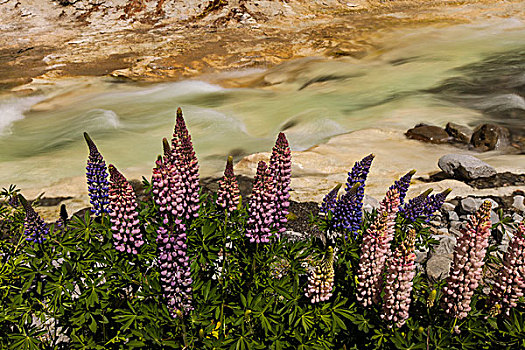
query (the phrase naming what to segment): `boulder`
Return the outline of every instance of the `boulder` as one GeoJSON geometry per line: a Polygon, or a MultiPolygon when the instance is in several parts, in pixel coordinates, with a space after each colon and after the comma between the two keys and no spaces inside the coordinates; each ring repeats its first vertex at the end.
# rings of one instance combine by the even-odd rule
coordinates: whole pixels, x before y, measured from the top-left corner
{"type": "Polygon", "coordinates": [[[496,149],[500,149],[505,147],[509,145],[510,133],[508,129],[504,127],[493,124],[484,124],[476,128],[476,129],[472,135],[470,142],[471,146],[476,150],[482,152],[496,149]]]}
{"type": "Polygon", "coordinates": [[[439,168],[449,175],[459,180],[471,180],[479,178],[489,177],[496,174],[496,170],[491,166],[475,157],[469,155],[449,154],[440,158],[438,162],[439,168]]]}
{"type": "Polygon", "coordinates": [[[465,144],[469,144],[471,137],[473,133],[471,129],[469,127],[449,122],[447,124],[445,129],[448,134],[454,139],[454,141],[465,144]]]}
{"type": "Polygon", "coordinates": [[[424,125],[420,125],[408,130],[405,135],[410,139],[413,139],[425,142],[431,143],[435,143],[439,144],[448,142],[450,138],[449,134],[441,127],[424,125]]]}

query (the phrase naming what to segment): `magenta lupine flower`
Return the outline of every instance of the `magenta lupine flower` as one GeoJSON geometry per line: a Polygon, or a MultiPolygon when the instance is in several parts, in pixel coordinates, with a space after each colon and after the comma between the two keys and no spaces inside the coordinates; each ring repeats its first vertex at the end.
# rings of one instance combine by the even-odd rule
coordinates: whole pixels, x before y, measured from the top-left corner
{"type": "Polygon", "coordinates": [[[180,189],[184,204],[183,203],[184,212],[183,217],[187,220],[198,216],[199,202],[199,168],[198,161],[195,154],[192,142],[183,117],[182,110],[178,107],[176,119],[176,123],[172,140],[172,147],[170,159],[165,159],[165,163],[170,163],[176,168],[180,178],[181,185],[180,189]]]}
{"type": "Polygon", "coordinates": [[[384,284],[383,307],[381,318],[389,322],[394,322],[398,328],[403,326],[409,316],[409,309],[411,301],[411,294],[413,283],[413,279],[415,275],[415,258],[414,247],[416,235],[416,231],[412,229],[409,232],[404,242],[396,249],[388,263],[388,267],[384,284]]]}
{"type": "Polygon", "coordinates": [[[107,168],[102,156],[94,143],[87,133],[84,133],[84,137],[89,147],[89,155],[86,170],[86,175],[88,187],[88,193],[90,198],[90,202],[92,206],[91,212],[98,216],[109,212],[108,206],[109,204],[109,185],[107,168]]]}
{"type": "Polygon", "coordinates": [[[382,275],[387,259],[391,255],[390,248],[391,242],[393,238],[395,229],[395,220],[399,205],[399,194],[396,188],[387,191],[386,195],[380,205],[377,216],[372,224],[363,236],[360,259],[357,275],[357,300],[365,307],[378,303],[380,298],[382,275]]]}
{"type": "Polygon", "coordinates": [[[166,298],[169,312],[173,318],[180,317],[187,314],[193,309],[192,304],[192,282],[190,264],[187,254],[186,235],[186,231],[169,231],[165,228],[160,226],[157,231],[158,235],[157,240],[159,255],[160,280],[164,298],[166,298]]]}
{"type": "Polygon", "coordinates": [[[185,230],[185,225],[182,220],[186,213],[187,198],[185,197],[180,174],[175,167],[168,161],[166,156],[163,160],[160,155],[156,162],[156,166],[153,170],[152,175],[152,193],[154,201],[159,207],[160,214],[164,225],[170,224],[171,217],[171,225],[173,225],[179,230],[185,230]]]}
{"type": "Polygon", "coordinates": [[[49,234],[49,227],[45,223],[43,219],[37,214],[33,208],[22,195],[17,195],[24,208],[26,213],[24,224],[24,234],[27,236],[25,240],[36,243],[43,243],[46,239],[49,234]]]}
{"type": "Polygon", "coordinates": [[[517,306],[519,298],[525,296],[525,223],[521,222],[518,226],[517,231],[511,241],[503,259],[503,263],[495,279],[494,286],[490,293],[489,304],[492,308],[492,313],[495,314],[502,312],[509,317],[511,309],[517,306]]]}
{"type": "Polygon", "coordinates": [[[285,225],[287,221],[290,194],[289,194],[291,178],[291,151],[287,140],[285,134],[281,132],[279,134],[272,152],[269,165],[274,181],[275,199],[274,228],[280,233],[286,231],[285,225]]]}
{"type": "MultiPolygon", "coordinates": [[[[272,235],[271,229],[273,225],[275,197],[274,184],[271,172],[264,161],[259,161],[258,166],[250,199],[248,211],[249,217],[247,221],[246,236],[250,238],[250,242],[263,243],[267,243],[272,235]]],[[[278,233],[274,235],[278,238],[278,233]]]]}
{"type": "Polygon", "coordinates": [[[240,198],[240,192],[237,180],[234,174],[233,167],[233,159],[230,155],[228,158],[223,178],[218,182],[219,186],[216,203],[217,205],[230,212],[236,210],[239,204],[240,198]]]}
{"type": "Polygon", "coordinates": [[[444,295],[442,306],[448,315],[461,319],[466,317],[471,309],[470,305],[471,299],[482,277],[483,260],[485,256],[491,227],[490,213],[491,207],[490,201],[485,201],[474,215],[472,215],[462,235],[458,240],[455,248],[453,261],[447,283],[443,290],[444,295]]]}
{"type": "Polygon", "coordinates": [[[356,236],[361,226],[362,218],[362,210],[365,184],[372,162],[375,156],[374,154],[370,154],[362,159],[361,161],[357,161],[348,175],[345,191],[345,194],[341,197],[337,203],[334,215],[334,224],[339,228],[343,228],[351,232],[356,236]],[[358,182],[360,185],[355,192],[355,194],[348,194],[358,182]]]}
{"type": "Polygon", "coordinates": [[[121,252],[125,251],[128,253],[137,254],[137,249],[141,247],[144,243],[139,225],[136,196],[131,186],[124,176],[111,164],[109,165],[110,181],[109,197],[110,219],[112,226],[115,249],[121,252]]]}
{"type": "Polygon", "coordinates": [[[394,189],[394,188],[398,190],[400,197],[400,205],[402,205],[406,196],[411,180],[413,176],[416,172],[416,170],[412,170],[406,174],[396,181],[394,183],[389,189],[394,189]]]}
{"type": "Polygon", "coordinates": [[[312,303],[317,303],[323,301],[327,301],[332,295],[334,284],[334,253],[333,248],[329,246],[325,256],[321,262],[314,266],[309,266],[308,277],[308,284],[304,295],[309,298],[312,303]]]}

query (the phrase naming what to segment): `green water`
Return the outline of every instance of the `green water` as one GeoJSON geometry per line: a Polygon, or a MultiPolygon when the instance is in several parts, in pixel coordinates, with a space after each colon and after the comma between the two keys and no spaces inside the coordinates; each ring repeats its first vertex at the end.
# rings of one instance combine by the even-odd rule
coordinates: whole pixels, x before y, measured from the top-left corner
{"type": "MultiPolygon", "coordinates": [[[[292,61],[265,71],[244,72],[245,88],[227,88],[197,80],[151,85],[124,83],[106,78],[72,81],[65,85],[47,87],[34,96],[22,97],[9,93],[0,94],[0,186],[16,183],[24,187],[34,187],[51,185],[83,174],[87,149],[82,137],[84,131],[89,132],[108,163],[112,163],[128,174],[149,176],[157,154],[161,152],[161,137],[171,137],[176,107],[182,107],[200,162],[203,175],[213,175],[220,171],[228,154],[234,154],[237,160],[250,153],[270,150],[279,131],[285,131],[294,150],[302,150],[327,140],[333,136],[365,128],[407,129],[420,121],[444,126],[448,121],[471,125],[494,118],[518,131],[524,129],[525,55],[525,23],[510,19],[476,25],[465,25],[442,28],[433,27],[384,33],[377,39],[376,49],[360,60],[345,58],[334,60],[311,58],[292,61]]],[[[222,74],[215,81],[232,80],[232,74],[222,74]]]]}

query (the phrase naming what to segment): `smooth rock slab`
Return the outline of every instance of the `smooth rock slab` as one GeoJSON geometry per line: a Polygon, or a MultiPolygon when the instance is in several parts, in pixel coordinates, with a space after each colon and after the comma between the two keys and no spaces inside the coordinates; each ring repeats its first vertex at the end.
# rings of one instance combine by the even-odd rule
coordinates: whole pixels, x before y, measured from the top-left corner
{"type": "Polygon", "coordinates": [[[464,180],[472,180],[492,176],[496,174],[496,170],[486,163],[475,157],[469,155],[453,154],[449,154],[440,158],[438,162],[439,168],[449,175],[457,179],[464,180]]]}

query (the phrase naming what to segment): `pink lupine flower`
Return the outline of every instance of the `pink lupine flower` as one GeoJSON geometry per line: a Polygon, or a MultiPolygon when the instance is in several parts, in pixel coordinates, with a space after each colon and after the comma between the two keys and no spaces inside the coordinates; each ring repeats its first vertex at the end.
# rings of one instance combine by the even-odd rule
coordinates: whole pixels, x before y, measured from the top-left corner
{"type": "Polygon", "coordinates": [[[137,208],[137,203],[135,194],[131,186],[124,176],[112,165],[109,165],[110,181],[109,196],[110,220],[112,224],[113,235],[115,248],[119,251],[128,253],[137,254],[137,249],[144,244],[139,224],[137,208]]]}
{"type": "MultiPolygon", "coordinates": [[[[179,180],[181,184],[179,191],[183,197],[184,205],[183,203],[184,212],[183,217],[187,220],[198,216],[199,202],[199,167],[189,132],[188,131],[183,117],[182,110],[178,107],[173,137],[171,141],[172,148],[170,156],[165,156],[164,163],[173,165],[180,176],[179,180]]],[[[166,146],[164,150],[166,154],[166,146]]]]}
{"type": "Polygon", "coordinates": [[[444,295],[442,306],[447,314],[460,319],[466,317],[471,309],[470,304],[473,295],[482,277],[483,258],[485,257],[491,225],[490,216],[491,205],[490,201],[485,201],[475,214],[471,216],[469,221],[462,235],[459,239],[454,250],[454,257],[447,283],[443,290],[444,295]]]}
{"type": "Polygon", "coordinates": [[[415,260],[414,247],[416,235],[416,231],[412,229],[409,232],[405,240],[396,250],[388,263],[388,267],[386,275],[386,279],[384,284],[383,307],[383,311],[381,318],[390,322],[394,322],[398,328],[403,326],[409,316],[409,309],[411,301],[411,294],[413,283],[413,279],[415,275],[415,260]]]}
{"type": "Polygon", "coordinates": [[[508,316],[511,309],[517,306],[519,298],[524,296],[525,292],[525,224],[523,222],[518,225],[518,229],[509,245],[508,249],[503,259],[503,263],[495,279],[495,282],[490,294],[489,304],[492,308],[493,313],[503,312],[508,316]]]}
{"type": "Polygon", "coordinates": [[[157,231],[158,235],[157,240],[159,255],[160,279],[164,297],[167,301],[169,311],[172,317],[181,317],[188,314],[193,309],[192,304],[192,282],[190,264],[189,259],[187,255],[186,234],[185,230],[177,231],[169,231],[161,225],[157,231]]]}
{"type": "Polygon", "coordinates": [[[319,264],[309,267],[308,276],[308,284],[306,288],[305,296],[311,300],[311,303],[317,303],[323,301],[327,301],[332,295],[334,284],[334,252],[332,247],[329,247],[324,258],[319,264]]]}
{"type": "Polygon", "coordinates": [[[247,221],[246,236],[250,238],[250,242],[261,243],[267,243],[273,234],[271,230],[273,226],[273,222],[275,209],[275,195],[273,178],[270,171],[264,161],[259,161],[258,166],[250,199],[248,212],[249,216],[247,221]]]}
{"type": "Polygon", "coordinates": [[[289,194],[291,178],[291,151],[287,140],[285,134],[281,132],[279,134],[272,152],[269,165],[274,182],[275,198],[275,209],[273,226],[280,234],[286,230],[285,225],[287,221],[290,194],[289,194]]]}
{"type": "Polygon", "coordinates": [[[380,299],[382,276],[387,259],[390,255],[390,245],[394,235],[395,218],[399,208],[399,193],[397,189],[390,189],[381,203],[377,216],[371,226],[367,230],[363,237],[360,260],[357,275],[357,300],[365,307],[378,303],[380,299]]]}
{"type": "Polygon", "coordinates": [[[216,203],[217,205],[230,212],[236,210],[239,204],[240,198],[240,192],[237,180],[234,174],[233,167],[233,159],[230,155],[228,158],[223,178],[218,182],[219,186],[216,203]]]}

